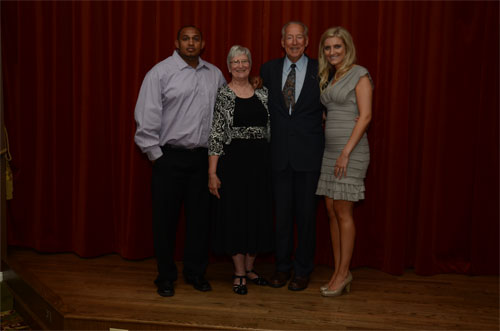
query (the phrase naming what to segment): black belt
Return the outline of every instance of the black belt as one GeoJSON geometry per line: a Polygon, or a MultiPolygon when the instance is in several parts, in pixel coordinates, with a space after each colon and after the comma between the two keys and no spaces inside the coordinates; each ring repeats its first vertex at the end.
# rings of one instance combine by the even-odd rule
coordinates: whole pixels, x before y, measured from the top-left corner
{"type": "Polygon", "coordinates": [[[168,150],[183,151],[194,152],[203,151],[207,151],[207,148],[203,147],[185,148],[187,147],[173,145],[169,144],[166,144],[161,147],[163,151],[164,150],[168,150]]]}

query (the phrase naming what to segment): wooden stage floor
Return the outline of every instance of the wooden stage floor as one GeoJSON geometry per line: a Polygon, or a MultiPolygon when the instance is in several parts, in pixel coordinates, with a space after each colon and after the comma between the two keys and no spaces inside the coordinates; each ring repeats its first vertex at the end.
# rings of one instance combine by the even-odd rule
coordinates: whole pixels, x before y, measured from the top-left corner
{"type": "MultiPolygon", "coordinates": [[[[369,268],[352,269],[353,279],[351,294],[335,298],[321,298],[318,288],[330,277],[330,269],[321,265],[315,269],[309,288],[301,292],[292,292],[285,287],[277,289],[250,284],[248,296],[238,296],[231,291],[232,265],[225,262],[210,264],[207,275],[214,291],[203,293],[195,290],[181,279],[176,282],[176,296],[168,298],[158,296],[153,282],[156,272],[155,260],[131,261],[112,255],[84,260],[73,254],[39,254],[33,251],[9,248],[8,263],[11,268],[6,282],[14,293],[16,309],[26,315],[41,328],[74,330],[79,329],[198,329],[259,330],[415,329],[438,330],[499,330],[499,280],[497,276],[474,277],[450,274],[424,277],[408,272],[401,276],[394,276],[369,268]]],[[[273,268],[270,263],[257,268],[264,276],[269,276],[273,268]]]]}

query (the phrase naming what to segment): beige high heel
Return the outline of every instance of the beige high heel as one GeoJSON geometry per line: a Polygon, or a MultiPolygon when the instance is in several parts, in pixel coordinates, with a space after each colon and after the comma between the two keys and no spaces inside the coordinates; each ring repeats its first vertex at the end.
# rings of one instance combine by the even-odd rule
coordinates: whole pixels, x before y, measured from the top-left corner
{"type": "Polygon", "coordinates": [[[320,289],[319,287],[320,291],[324,291],[328,289],[330,281],[321,286],[320,285],[320,289]]]}
{"type": "Polygon", "coordinates": [[[348,276],[347,277],[339,288],[335,290],[330,290],[326,289],[321,291],[321,295],[325,297],[333,297],[340,296],[344,291],[345,289],[346,293],[350,293],[351,283],[353,278],[351,273],[349,272],[348,276]]]}

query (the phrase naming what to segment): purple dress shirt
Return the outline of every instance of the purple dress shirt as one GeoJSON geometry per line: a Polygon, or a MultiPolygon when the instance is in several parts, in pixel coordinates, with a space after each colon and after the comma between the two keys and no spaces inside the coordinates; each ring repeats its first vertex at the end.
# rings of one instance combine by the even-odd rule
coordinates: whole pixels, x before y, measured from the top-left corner
{"type": "Polygon", "coordinates": [[[137,125],[135,136],[135,142],[150,160],[155,160],[162,156],[161,146],[168,144],[186,148],[207,147],[217,90],[226,82],[220,70],[215,66],[199,58],[199,65],[195,68],[188,65],[175,50],[173,55],[155,65],[146,75],[142,84],[135,109],[135,118],[137,125]]]}

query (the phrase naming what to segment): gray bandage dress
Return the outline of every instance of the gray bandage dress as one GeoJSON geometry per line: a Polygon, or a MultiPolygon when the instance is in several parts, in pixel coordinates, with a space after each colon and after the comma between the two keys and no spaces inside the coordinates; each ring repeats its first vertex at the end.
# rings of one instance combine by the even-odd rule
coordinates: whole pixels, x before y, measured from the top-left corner
{"type": "Polygon", "coordinates": [[[355,88],[361,77],[367,76],[373,84],[372,80],[367,70],[363,66],[356,65],[334,85],[329,85],[323,92],[321,96],[321,102],[327,109],[327,115],[325,127],[325,148],[323,156],[321,171],[316,194],[326,196],[335,200],[357,201],[363,199],[365,189],[364,180],[370,159],[369,145],[366,132],[350,154],[347,169],[347,177],[338,178],[334,177],[334,166],[337,158],[348,141],[355,125],[355,119],[359,114],[356,97],[355,88]]]}

